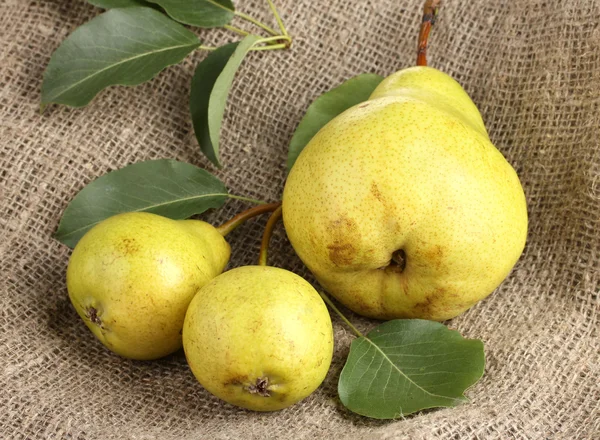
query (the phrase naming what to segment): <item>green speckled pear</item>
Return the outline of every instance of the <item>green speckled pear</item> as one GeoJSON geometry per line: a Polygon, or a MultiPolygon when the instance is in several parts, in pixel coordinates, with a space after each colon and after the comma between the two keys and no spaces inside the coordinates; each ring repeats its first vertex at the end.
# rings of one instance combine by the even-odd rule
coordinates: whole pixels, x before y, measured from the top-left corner
{"type": "Polygon", "coordinates": [[[430,67],[418,66],[395,73],[381,83],[368,100],[342,113],[323,128],[302,151],[286,182],[283,198],[283,217],[288,236],[297,253],[327,291],[352,310],[363,315],[379,319],[420,318],[441,321],[455,317],[488,295],[505,279],[523,251],[527,233],[527,211],[524,193],[515,171],[490,141],[478,110],[461,86],[449,76],[430,67]]]}
{"type": "Polygon", "coordinates": [[[181,332],[187,307],[199,289],[222,272],[229,261],[230,247],[221,234],[210,224],[195,220],[173,220],[150,213],[133,212],[113,216],[103,221],[87,232],[74,249],[67,271],[67,285],[71,301],[78,313],[97,338],[112,351],[127,358],[146,360],[163,357],[181,348],[182,344],[181,332]]]}
{"type": "Polygon", "coordinates": [[[311,394],[323,381],[329,369],[333,352],[333,331],[329,313],[321,297],[307,281],[291,272],[278,268],[263,266],[244,266],[224,273],[207,284],[192,301],[186,314],[183,332],[183,343],[187,361],[196,378],[208,391],[231,404],[258,411],[272,411],[286,408],[311,394]]]}

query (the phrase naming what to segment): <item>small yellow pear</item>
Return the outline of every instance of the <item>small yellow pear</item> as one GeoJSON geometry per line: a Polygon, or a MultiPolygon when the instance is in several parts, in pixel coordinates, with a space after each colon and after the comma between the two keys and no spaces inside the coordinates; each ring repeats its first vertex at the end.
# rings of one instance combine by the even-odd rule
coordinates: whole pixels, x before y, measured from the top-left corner
{"type": "Polygon", "coordinates": [[[209,392],[231,404],[258,411],[271,411],[286,408],[311,394],[323,381],[330,366],[333,350],[333,337],[331,320],[327,308],[317,292],[306,280],[286,270],[264,266],[245,266],[223,273],[202,288],[192,301],[186,315],[183,331],[183,344],[187,360],[195,377],[209,392]]]}
{"type": "Polygon", "coordinates": [[[525,196],[516,172],[490,141],[479,111],[461,86],[448,75],[429,67],[414,67],[393,74],[379,85],[368,100],[345,111],[321,129],[303,150],[288,177],[283,194],[283,219],[288,236],[296,252],[328,292],[357,313],[378,319],[421,318],[440,321],[455,317],[492,292],[509,273],[523,251],[527,233],[527,213],[525,196]]]}
{"type": "Polygon", "coordinates": [[[74,249],[67,270],[67,285],[70,299],[79,315],[98,339],[113,352],[128,358],[146,360],[163,357],[182,347],[181,333],[187,307],[199,289],[223,271],[228,262],[230,254],[230,246],[217,230],[209,224],[198,220],[172,220],[155,214],[134,212],[113,216],[101,222],[85,234],[74,249]]]}

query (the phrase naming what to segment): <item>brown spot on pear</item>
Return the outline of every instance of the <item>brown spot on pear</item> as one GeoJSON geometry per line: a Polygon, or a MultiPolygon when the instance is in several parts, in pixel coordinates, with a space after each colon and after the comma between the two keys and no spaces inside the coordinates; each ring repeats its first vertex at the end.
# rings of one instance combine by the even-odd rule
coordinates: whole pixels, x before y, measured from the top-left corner
{"type": "Polygon", "coordinates": [[[346,217],[342,217],[329,224],[328,230],[333,242],[327,245],[328,252],[330,261],[337,266],[346,266],[352,264],[356,256],[357,251],[354,244],[359,239],[358,228],[354,220],[346,217]]]}

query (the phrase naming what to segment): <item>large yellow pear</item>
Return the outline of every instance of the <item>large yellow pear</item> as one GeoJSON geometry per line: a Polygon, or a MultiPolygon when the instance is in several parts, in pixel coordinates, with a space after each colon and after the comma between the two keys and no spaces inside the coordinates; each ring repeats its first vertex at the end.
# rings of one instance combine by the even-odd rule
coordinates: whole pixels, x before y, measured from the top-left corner
{"type": "Polygon", "coordinates": [[[194,375],[208,391],[231,404],[258,411],[272,411],[288,407],[309,395],[322,383],[330,366],[333,350],[333,337],[331,320],[325,304],[313,287],[301,277],[283,269],[261,266],[245,266],[223,273],[205,286],[192,301],[186,315],[183,331],[183,344],[187,360],[194,375]]]}
{"type": "Polygon", "coordinates": [[[182,346],[181,332],[186,311],[190,302],[199,289],[223,271],[229,260],[230,247],[218,231],[208,223],[196,220],[173,220],[153,214],[136,212],[117,215],[104,220],[86,233],[76,246],[72,254],[67,271],[67,285],[71,301],[79,315],[98,339],[113,352],[128,358],[143,360],[160,358],[177,350],[182,346]]]}
{"type": "Polygon", "coordinates": [[[421,318],[440,321],[455,317],[492,292],[510,272],[523,250],[527,232],[527,213],[524,193],[515,171],[490,141],[478,110],[461,86],[448,75],[429,67],[414,67],[395,73],[382,82],[367,101],[349,109],[328,123],[305,147],[290,173],[283,194],[283,215],[286,231],[296,252],[328,292],[357,313],[378,319],[421,318]]]}

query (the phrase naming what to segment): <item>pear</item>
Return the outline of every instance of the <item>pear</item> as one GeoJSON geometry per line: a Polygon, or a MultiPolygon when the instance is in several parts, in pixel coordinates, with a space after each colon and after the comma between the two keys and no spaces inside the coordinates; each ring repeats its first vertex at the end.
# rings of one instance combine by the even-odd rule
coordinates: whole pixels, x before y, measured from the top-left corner
{"type": "Polygon", "coordinates": [[[197,380],[212,394],[234,405],[258,411],[272,411],[288,407],[309,395],[322,383],[330,366],[333,350],[332,323],[325,304],[313,287],[301,277],[283,269],[265,266],[245,266],[223,273],[202,288],[192,301],[186,314],[183,331],[183,346],[188,363],[197,380]]]}
{"type": "Polygon", "coordinates": [[[182,348],[181,332],[187,307],[199,289],[223,271],[229,260],[230,247],[221,234],[210,224],[196,220],[173,220],[150,213],[133,212],[113,216],[101,222],[85,234],[74,249],[67,270],[67,286],[70,299],[77,312],[96,337],[108,348],[123,357],[142,360],[157,359],[182,348]]]}
{"type": "Polygon", "coordinates": [[[288,236],[296,252],[326,290],[355,312],[378,319],[419,318],[440,321],[455,317],[491,293],[507,276],[523,251],[527,233],[527,213],[525,195],[515,171],[490,141],[479,111],[461,86],[449,76],[433,68],[418,66],[395,73],[381,82],[368,100],[345,111],[322,128],[303,150],[290,173],[283,193],[283,219],[288,236]]]}

